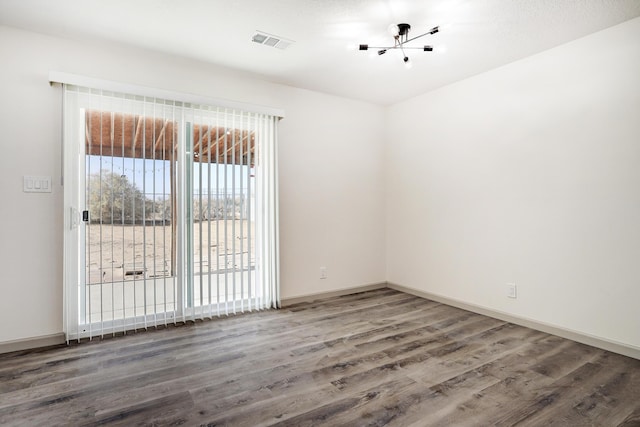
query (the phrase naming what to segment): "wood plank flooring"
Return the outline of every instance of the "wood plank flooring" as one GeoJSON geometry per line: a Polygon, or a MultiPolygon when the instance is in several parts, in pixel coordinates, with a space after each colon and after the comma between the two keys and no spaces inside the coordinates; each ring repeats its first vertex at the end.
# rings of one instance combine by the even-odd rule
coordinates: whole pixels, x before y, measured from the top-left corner
{"type": "Polygon", "coordinates": [[[285,309],[239,315],[78,344],[0,355],[0,425],[17,426],[161,425],[216,426],[475,426],[550,425],[573,426],[640,426],[640,361],[389,289],[378,290],[299,304],[285,309]]]}

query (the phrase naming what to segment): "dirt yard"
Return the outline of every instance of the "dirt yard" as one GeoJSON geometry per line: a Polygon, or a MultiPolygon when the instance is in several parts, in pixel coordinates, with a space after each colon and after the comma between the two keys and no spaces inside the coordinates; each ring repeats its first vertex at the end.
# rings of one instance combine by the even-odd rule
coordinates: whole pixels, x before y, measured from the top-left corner
{"type": "MultiPolygon", "coordinates": [[[[86,236],[86,264],[87,284],[93,284],[126,281],[135,279],[171,276],[172,238],[172,227],[168,225],[112,225],[88,224],[86,236]]],[[[213,220],[194,223],[192,246],[194,274],[211,271],[216,272],[238,268],[246,268],[255,261],[253,253],[254,240],[247,237],[250,227],[251,234],[255,235],[255,223],[245,220],[213,220]]]]}

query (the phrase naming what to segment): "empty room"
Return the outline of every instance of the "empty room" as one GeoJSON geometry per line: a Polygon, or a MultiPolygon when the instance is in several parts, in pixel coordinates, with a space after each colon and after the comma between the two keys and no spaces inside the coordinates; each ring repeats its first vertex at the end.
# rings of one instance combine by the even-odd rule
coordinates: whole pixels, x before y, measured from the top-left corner
{"type": "Polygon", "coordinates": [[[640,426],[640,2],[636,0],[232,0],[57,0],[0,0],[0,147],[0,266],[6,276],[0,283],[0,426],[172,425],[205,426],[540,426],[640,426]]]}

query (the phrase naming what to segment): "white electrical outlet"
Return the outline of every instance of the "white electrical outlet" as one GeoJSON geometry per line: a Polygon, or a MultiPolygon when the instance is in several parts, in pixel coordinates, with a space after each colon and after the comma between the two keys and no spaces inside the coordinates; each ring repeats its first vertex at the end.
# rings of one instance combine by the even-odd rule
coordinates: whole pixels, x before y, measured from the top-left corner
{"type": "Polygon", "coordinates": [[[327,271],[326,267],[320,267],[320,279],[326,279],[327,277],[327,271]]]}
{"type": "Polygon", "coordinates": [[[506,287],[506,291],[507,297],[515,299],[517,298],[517,291],[516,284],[514,283],[507,283],[506,287]]]}

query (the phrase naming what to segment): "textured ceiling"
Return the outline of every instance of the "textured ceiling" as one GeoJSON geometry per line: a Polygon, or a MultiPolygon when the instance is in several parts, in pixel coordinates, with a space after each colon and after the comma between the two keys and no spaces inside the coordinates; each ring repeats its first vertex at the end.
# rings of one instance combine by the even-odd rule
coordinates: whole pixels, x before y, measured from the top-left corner
{"type": "Polygon", "coordinates": [[[420,1],[384,0],[180,0],[0,0],[0,24],[71,38],[107,40],[187,57],[257,74],[267,80],[387,105],[400,101],[570,41],[636,17],[640,16],[640,0],[424,0],[420,1]],[[393,51],[379,57],[374,51],[361,52],[354,49],[360,42],[378,46],[392,44],[393,40],[387,33],[388,24],[406,22],[412,25],[411,37],[424,32],[437,25],[443,26],[440,33],[416,41],[416,45],[434,44],[435,52],[408,51],[414,68],[405,70],[400,52],[393,51]],[[292,40],[296,43],[285,50],[274,49],[251,42],[251,37],[256,29],[292,40]]]}

